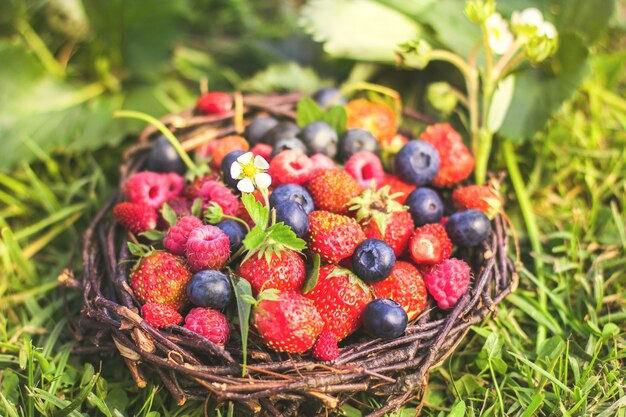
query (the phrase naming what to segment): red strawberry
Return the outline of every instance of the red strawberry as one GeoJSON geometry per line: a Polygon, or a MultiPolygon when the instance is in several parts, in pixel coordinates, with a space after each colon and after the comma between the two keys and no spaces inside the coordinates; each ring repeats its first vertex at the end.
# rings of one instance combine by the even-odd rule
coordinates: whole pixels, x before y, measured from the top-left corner
{"type": "Polygon", "coordinates": [[[344,167],[345,171],[355,178],[359,184],[363,189],[370,188],[373,182],[377,188],[384,181],[385,173],[381,162],[377,155],[372,152],[366,151],[359,151],[351,156],[346,162],[344,167]]]}
{"type": "Polygon", "coordinates": [[[208,92],[201,95],[196,103],[196,110],[202,113],[209,114],[221,114],[230,111],[233,105],[233,99],[229,94],[222,92],[208,92]]]}
{"type": "Polygon", "coordinates": [[[403,205],[411,192],[416,189],[415,185],[404,182],[395,175],[387,174],[384,183],[383,181],[383,186],[388,185],[389,187],[389,194],[396,197],[392,197],[394,200],[403,205]]]}
{"type": "Polygon", "coordinates": [[[345,258],[351,256],[355,249],[366,238],[361,228],[355,220],[346,216],[331,213],[327,211],[316,210],[309,214],[309,222],[310,222],[308,239],[309,247],[314,253],[318,253],[323,261],[333,263],[338,263],[345,258]]]}
{"type": "Polygon", "coordinates": [[[213,141],[215,144],[211,147],[209,152],[212,158],[212,165],[219,168],[224,157],[232,151],[238,150],[249,151],[249,144],[247,140],[241,136],[235,135],[230,135],[213,141]]]}
{"type": "Polygon", "coordinates": [[[396,115],[393,109],[387,105],[382,103],[369,101],[365,99],[357,99],[349,102],[346,106],[347,116],[348,116],[346,127],[348,129],[359,128],[368,130],[375,136],[380,143],[385,143],[391,140],[397,132],[398,122],[396,115]]]}
{"type": "Polygon", "coordinates": [[[270,254],[269,259],[264,256],[260,256],[254,255],[243,261],[239,267],[238,274],[243,278],[250,282],[255,295],[263,289],[276,289],[282,291],[300,291],[304,281],[306,272],[304,263],[301,257],[294,250],[285,250],[275,254],[270,254]]]}
{"type": "Polygon", "coordinates": [[[160,304],[158,303],[150,302],[142,305],[142,314],[145,321],[152,326],[160,329],[172,325],[176,325],[182,322],[183,318],[178,312],[178,311],[169,305],[160,304]]]}
{"type": "Polygon", "coordinates": [[[453,129],[448,123],[428,126],[425,131],[421,134],[420,139],[425,141],[434,146],[440,155],[440,168],[432,183],[435,187],[449,187],[467,178],[473,170],[474,166],[474,158],[463,142],[460,134],[453,129]]]}
{"type": "Polygon", "coordinates": [[[312,347],[323,328],[323,323],[319,313],[311,300],[294,291],[289,291],[271,295],[267,299],[262,299],[254,309],[253,313],[254,325],[260,336],[269,347],[278,352],[299,353],[304,353],[312,347]]]}
{"type": "Polygon", "coordinates": [[[395,195],[389,193],[389,187],[385,186],[375,191],[371,189],[366,190],[359,196],[350,201],[350,209],[356,211],[356,219],[362,226],[365,234],[367,238],[374,238],[383,240],[391,246],[398,258],[406,251],[411,234],[413,233],[414,225],[412,218],[406,207],[394,200],[395,195]]]}
{"type": "Polygon", "coordinates": [[[357,330],[361,323],[360,319],[362,311],[369,302],[373,300],[372,291],[356,275],[349,270],[341,268],[335,265],[327,265],[320,268],[317,285],[304,296],[311,300],[319,312],[327,330],[333,333],[338,341],[357,330]]]}
{"type": "Polygon", "coordinates": [[[137,298],[144,303],[153,302],[170,305],[177,310],[181,309],[187,304],[186,285],[192,275],[186,264],[182,258],[168,252],[160,251],[153,251],[139,260],[133,269],[130,275],[130,284],[134,291],[137,298]]]}
{"type": "Polygon", "coordinates": [[[113,214],[117,222],[121,224],[125,229],[137,234],[148,230],[155,229],[157,225],[158,214],[154,208],[144,204],[138,203],[123,202],[117,204],[113,209],[113,214]]]}
{"type": "Polygon", "coordinates": [[[307,183],[306,187],[313,198],[316,209],[344,215],[348,214],[348,202],[361,193],[361,188],[358,182],[347,172],[340,169],[329,169],[316,172],[307,183]]]}
{"type": "Polygon", "coordinates": [[[460,211],[471,209],[476,209],[482,211],[491,219],[502,210],[502,198],[495,188],[485,185],[468,185],[470,186],[460,187],[454,190],[452,197],[455,207],[460,211]]]}
{"type": "Polygon", "coordinates": [[[223,346],[228,340],[230,333],[230,328],[226,316],[219,311],[204,307],[197,307],[190,310],[185,319],[185,323],[184,327],[193,332],[198,334],[216,344],[223,346]]]}
{"type": "Polygon", "coordinates": [[[272,178],[273,186],[277,186],[289,183],[298,184],[302,184],[309,180],[313,172],[313,162],[304,154],[300,152],[292,150],[284,150],[271,159],[268,173],[272,178]]]}
{"type": "Polygon", "coordinates": [[[412,260],[417,264],[435,265],[450,257],[452,245],[450,240],[445,230],[444,226],[438,223],[427,224],[417,228],[411,237],[409,252],[412,260]]]}
{"type": "Polygon", "coordinates": [[[425,307],[427,300],[427,294],[426,287],[421,274],[417,268],[408,262],[401,261],[397,261],[389,277],[383,280],[369,285],[377,298],[389,298],[399,303],[407,313],[409,320],[412,320],[418,316],[425,307]]]}
{"type": "Polygon", "coordinates": [[[333,333],[326,329],[321,332],[313,348],[313,352],[312,353],[314,358],[323,361],[328,361],[336,359],[339,355],[339,350],[336,338],[333,333]]]}

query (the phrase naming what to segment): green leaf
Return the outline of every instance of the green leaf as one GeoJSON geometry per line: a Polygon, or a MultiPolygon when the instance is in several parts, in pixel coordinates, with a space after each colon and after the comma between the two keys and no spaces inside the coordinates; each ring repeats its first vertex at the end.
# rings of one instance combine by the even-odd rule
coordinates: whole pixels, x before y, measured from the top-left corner
{"type": "Polygon", "coordinates": [[[463,417],[465,416],[466,406],[464,402],[460,401],[455,404],[447,415],[447,417],[463,417]]]}
{"type": "Polygon", "coordinates": [[[99,374],[96,374],[89,383],[88,385],[84,387],[71,403],[62,409],[55,412],[50,415],[53,417],[65,417],[69,415],[81,405],[93,388],[99,377],[99,374]]]}
{"type": "Polygon", "coordinates": [[[300,23],[306,32],[312,35],[313,39],[324,44],[324,50],[332,56],[360,60],[394,62],[396,49],[398,45],[417,38],[421,34],[422,30],[419,24],[405,15],[387,6],[368,0],[311,0],[305,5],[301,13],[300,23]]]}
{"type": "Polygon", "coordinates": [[[137,256],[142,256],[142,255],[144,252],[142,248],[138,245],[132,242],[127,242],[127,245],[129,250],[132,255],[137,256]]]}
{"type": "Polygon", "coordinates": [[[165,233],[161,231],[155,230],[150,230],[142,232],[138,235],[147,238],[148,240],[155,241],[162,241],[165,235],[165,233]]]}
{"type": "Polygon", "coordinates": [[[191,208],[191,212],[192,216],[199,217],[201,216],[202,212],[202,199],[198,198],[194,200],[194,201],[191,208]]]}
{"type": "Polygon", "coordinates": [[[269,219],[269,209],[262,204],[261,202],[257,201],[253,194],[249,193],[243,193],[242,197],[242,201],[244,206],[250,217],[256,226],[260,226],[263,230],[266,227],[269,219]]]}
{"type": "Polygon", "coordinates": [[[328,124],[340,135],[346,130],[347,118],[347,112],[345,106],[338,105],[330,108],[324,114],[322,118],[328,124]]]}
{"type": "Polygon", "coordinates": [[[267,229],[268,239],[270,239],[275,243],[282,245],[287,248],[297,251],[300,251],[306,248],[306,242],[302,239],[297,237],[294,231],[288,226],[282,222],[273,225],[267,229]]]}
{"type": "MultiPolygon", "coordinates": [[[[445,47],[465,58],[469,56],[470,52],[481,38],[482,34],[479,26],[471,22],[464,14],[464,8],[465,0],[438,0],[431,5],[419,18],[421,23],[427,24],[433,28],[436,34],[435,38],[445,47]]],[[[433,47],[439,46],[434,43],[433,47]]]]}
{"type": "Polygon", "coordinates": [[[309,124],[323,119],[323,112],[319,106],[312,98],[308,97],[303,97],[298,101],[297,106],[297,110],[296,121],[299,127],[303,127],[309,124]]]}
{"type": "Polygon", "coordinates": [[[306,280],[302,288],[302,293],[306,294],[308,292],[314,288],[318,282],[321,259],[320,255],[316,253],[313,253],[312,258],[312,264],[311,268],[308,272],[306,280]]]}
{"type": "Polygon", "coordinates": [[[229,274],[234,291],[237,305],[238,315],[238,319],[240,328],[242,344],[243,362],[242,376],[245,376],[246,372],[247,358],[247,346],[249,327],[249,322],[252,303],[250,302],[250,298],[253,298],[250,283],[246,280],[238,276],[230,271],[229,274]]]}
{"type": "Polygon", "coordinates": [[[299,66],[296,62],[283,63],[271,65],[263,71],[257,73],[251,78],[239,84],[239,88],[243,91],[252,91],[262,93],[270,93],[299,91],[305,93],[312,93],[328,83],[319,78],[313,69],[299,66]]]}
{"type": "Polygon", "coordinates": [[[499,130],[509,109],[515,88],[515,75],[510,75],[499,83],[493,95],[491,105],[489,109],[487,121],[487,126],[490,132],[494,133],[499,130]]]}
{"type": "Polygon", "coordinates": [[[264,229],[260,226],[254,226],[250,231],[243,240],[243,245],[248,251],[252,251],[260,247],[261,244],[265,241],[266,237],[266,233],[264,229]]]}
{"type": "Polygon", "coordinates": [[[162,207],[161,212],[162,216],[170,226],[171,227],[175,225],[178,219],[175,211],[166,203],[164,203],[162,207]]]}

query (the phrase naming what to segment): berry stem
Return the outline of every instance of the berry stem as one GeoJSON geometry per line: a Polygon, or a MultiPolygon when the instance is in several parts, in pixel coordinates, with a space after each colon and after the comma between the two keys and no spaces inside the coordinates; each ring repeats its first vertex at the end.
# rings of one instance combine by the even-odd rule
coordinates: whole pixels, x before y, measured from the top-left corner
{"type": "Polygon", "coordinates": [[[194,172],[198,171],[198,167],[196,165],[182,147],[182,146],[178,140],[170,130],[159,120],[147,114],[141,112],[124,110],[120,110],[113,113],[114,118],[129,118],[141,120],[151,124],[161,132],[169,141],[190,171],[194,172]]]}
{"type": "Polygon", "coordinates": [[[247,232],[250,232],[250,228],[248,224],[242,219],[237,217],[225,214],[222,214],[222,218],[225,219],[227,219],[239,222],[241,224],[246,228],[247,232]]]}

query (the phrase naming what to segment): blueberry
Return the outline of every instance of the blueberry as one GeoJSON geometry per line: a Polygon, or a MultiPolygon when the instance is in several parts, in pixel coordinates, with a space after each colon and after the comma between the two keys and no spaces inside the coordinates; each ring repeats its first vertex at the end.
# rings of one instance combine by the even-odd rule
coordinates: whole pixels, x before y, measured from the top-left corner
{"type": "Polygon", "coordinates": [[[180,174],[184,174],[186,170],[185,164],[167,138],[162,135],[157,138],[152,144],[147,159],[147,169],[156,172],[175,172],[180,174]]]}
{"type": "Polygon", "coordinates": [[[439,170],[440,162],[439,154],[435,148],[427,142],[420,140],[411,140],[404,145],[395,157],[395,167],[396,173],[403,181],[420,186],[430,182],[436,175],[439,170]]]}
{"type": "Polygon", "coordinates": [[[242,246],[242,241],[246,234],[246,231],[241,223],[233,220],[224,220],[219,223],[215,225],[226,233],[229,238],[230,242],[230,248],[231,254],[235,252],[242,246]]]}
{"type": "Polygon", "coordinates": [[[362,312],[362,324],[367,333],[376,338],[391,339],[398,337],[404,333],[408,323],[408,318],[407,314],[400,304],[390,299],[384,298],[379,298],[369,303],[362,312]]]}
{"type": "Polygon", "coordinates": [[[312,154],[321,153],[330,157],[334,158],[337,153],[338,136],[334,129],[324,121],[317,121],[305,126],[300,133],[299,137],[306,145],[312,154]]]}
{"type": "Polygon", "coordinates": [[[408,210],[412,217],[415,225],[417,227],[432,223],[438,223],[441,219],[443,215],[443,211],[444,207],[441,199],[437,192],[429,188],[422,187],[416,189],[409,194],[405,203],[409,208],[408,210]]]}
{"type": "Polygon", "coordinates": [[[396,262],[396,257],[392,248],[384,241],[378,239],[368,238],[357,246],[352,257],[352,262],[353,270],[359,278],[368,283],[381,281],[389,276],[396,262]]]}
{"type": "Polygon", "coordinates": [[[491,225],[489,219],[482,211],[472,209],[455,213],[450,216],[445,224],[445,228],[448,235],[452,242],[460,246],[471,247],[476,246],[485,240],[491,234],[491,225]]]}
{"type": "Polygon", "coordinates": [[[208,307],[220,310],[224,309],[228,304],[232,295],[231,285],[228,276],[220,271],[207,269],[198,272],[193,275],[186,288],[186,292],[189,299],[195,306],[208,307]]]}
{"type": "Polygon", "coordinates": [[[294,184],[286,184],[276,187],[271,194],[269,200],[271,207],[276,207],[287,201],[293,201],[300,204],[306,213],[309,214],[314,210],[314,205],[312,197],[304,187],[294,184]]]}
{"type": "Polygon", "coordinates": [[[268,131],[263,137],[261,142],[269,144],[273,146],[278,140],[285,138],[289,138],[296,137],[300,133],[300,129],[295,123],[288,121],[279,122],[279,123],[268,131]]]}
{"type": "Polygon", "coordinates": [[[295,137],[289,137],[287,138],[283,138],[276,141],[273,147],[272,152],[270,157],[273,158],[281,152],[285,150],[292,150],[306,154],[309,152],[305,144],[299,139],[295,137]]]}
{"type": "Polygon", "coordinates": [[[264,136],[269,130],[273,128],[279,123],[277,119],[267,116],[256,116],[250,123],[246,128],[245,133],[245,137],[252,146],[257,143],[261,142],[264,136]]]}
{"type": "Polygon", "coordinates": [[[343,133],[339,140],[339,144],[338,155],[340,160],[344,161],[354,154],[360,151],[369,151],[378,154],[379,146],[377,139],[368,131],[364,129],[349,129],[343,133]]]}
{"type": "Polygon", "coordinates": [[[288,201],[282,203],[275,207],[276,213],[276,222],[283,222],[290,227],[298,237],[302,238],[307,234],[309,227],[309,222],[308,215],[300,204],[292,201],[288,201]]]}
{"type": "Polygon", "coordinates": [[[223,159],[221,165],[221,169],[224,183],[229,186],[236,191],[237,187],[238,180],[233,178],[230,173],[232,164],[236,161],[237,158],[246,152],[238,149],[227,154],[223,159]]]}
{"type": "Polygon", "coordinates": [[[326,87],[328,88],[323,88],[315,92],[312,97],[315,102],[322,108],[326,108],[338,105],[343,105],[347,104],[347,100],[345,98],[338,89],[330,87],[326,87]]]}

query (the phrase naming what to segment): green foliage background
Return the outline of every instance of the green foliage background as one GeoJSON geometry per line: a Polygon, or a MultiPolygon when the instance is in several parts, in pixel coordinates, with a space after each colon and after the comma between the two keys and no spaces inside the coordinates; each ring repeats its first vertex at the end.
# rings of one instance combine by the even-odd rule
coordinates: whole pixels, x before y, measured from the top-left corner
{"type": "MultiPolygon", "coordinates": [[[[73,319],[81,309],[79,293],[61,289],[57,278],[68,265],[79,275],[80,248],[75,245],[94,212],[116,184],[118,161],[142,123],[111,119],[111,112],[120,108],[144,111],[157,116],[193,105],[202,78],[208,78],[210,89],[271,91],[299,89],[308,93],[323,85],[369,79],[400,90],[407,105],[462,127],[463,114],[439,115],[425,99],[425,86],[441,79],[460,86],[458,75],[447,65],[431,65],[424,71],[400,71],[391,65],[393,45],[417,34],[462,53],[473,45],[473,29],[462,15],[462,0],[363,0],[294,2],[274,0],[151,0],[0,0],[0,315],[0,416],[79,415],[203,416],[203,405],[194,401],[178,408],[162,387],[154,383],[139,391],[119,358],[74,354],[73,319]],[[388,23],[372,29],[372,21],[388,23]]],[[[514,9],[536,4],[563,32],[561,55],[545,65],[526,72],[510,108],[492,156],[492,170],[505,169],[524,186],[521,193],[506,180],[507,211],[517,226],[524,263],[519,290],[506,301],[492,320],[472,330],[461,348],[441,367],[432,372],[423,414],[435,416],[553,416],[626,416],[626,376],[624,372],[626,308],[624,289],[626,281],[626,130],[624,3],[611,1],[503,0],[498,8],[507,16],[514,9]],[[502,157],[501,149],[514,145],[513,160],[502,157]],[[517,139],[516,146],[502,138],[517,139]]],[[[376,400],[365,395],[361,400],[375,408],[376,400]]],[[[401,415],[413,415],[415,404],[401,411],[401,415]]],[[[345,408],[346,415],[359,416],[359,410],[345,408]]]]}

